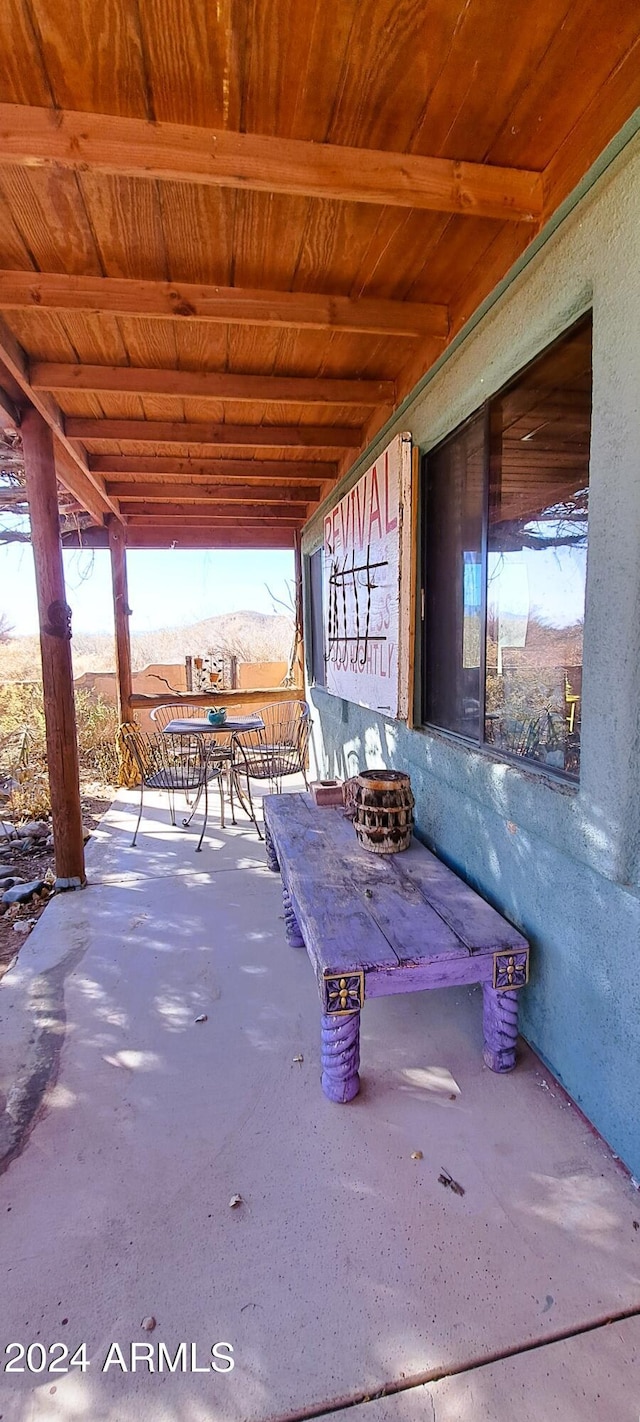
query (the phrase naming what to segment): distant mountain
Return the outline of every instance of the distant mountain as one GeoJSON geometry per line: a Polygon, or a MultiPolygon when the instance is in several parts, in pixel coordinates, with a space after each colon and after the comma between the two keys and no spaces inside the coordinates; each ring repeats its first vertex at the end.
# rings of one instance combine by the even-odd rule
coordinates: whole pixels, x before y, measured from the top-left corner
{"type": "Polygon", "coordinates": [[[239,661],[247,662],[288,660],[293,632],[293,620],[284,615],[264,614],[246,611],[210,617],[186,627],[132,635],[132,662],[134,671],[152,662],[171,662],[182,661],[186,655],[206,655],[211,652],[236,655],[239,661]]]}
{"type": "MultiPolygon", "coordinates": [[[[133,632],[131,637],[133,670],[139,670],[151,663],[181,663],[187,655],[195,656],[224,653],[237,656],[239,661],[288,661],[293,633],[293,619],[285,615],[266,614],[250,611],[241,611],[207,618],[190,625],[137,633],[133,632]]],[[[28,680],[40,678],[39,638],[34,636],[26,637],[12,637],[0,647],[0,677],[5,680],[28,680]]],[[[88,671],[109,671],[115,668],[114,638],[108,633],[76,633],[72,640],[73,663],[76,676],[88,671]]]]}

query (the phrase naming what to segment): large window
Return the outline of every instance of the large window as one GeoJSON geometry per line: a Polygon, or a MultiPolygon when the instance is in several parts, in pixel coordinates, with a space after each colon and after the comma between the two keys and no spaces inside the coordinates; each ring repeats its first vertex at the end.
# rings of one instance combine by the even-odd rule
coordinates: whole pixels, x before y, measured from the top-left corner
{"type": "Polygon", "coordinates": [[[584,600],[587,550],[588,476],[591,410],[591,317],[584,319],[427,457],[423,489],[425,618],[423,719],[428,723],[574,778],[579,774],[584,600]]]}

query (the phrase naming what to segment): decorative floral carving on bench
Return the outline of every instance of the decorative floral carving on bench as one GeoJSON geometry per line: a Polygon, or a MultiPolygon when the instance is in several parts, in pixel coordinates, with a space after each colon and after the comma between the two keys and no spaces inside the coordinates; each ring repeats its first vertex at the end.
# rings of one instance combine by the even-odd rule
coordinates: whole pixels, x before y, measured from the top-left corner
{"type": "Polygon", "coordinates": [[[502,991],[512,990],[526,985],[529,975],[529,950],[515,953],[494,953],[493,987],[497,990],[502,991]]]}
{"type": "Polygon", "coordinates": [[[364,972],[352,972],[347,974],[324,975],[325,995],[325,1013],[330,1014],[340,1014],[359,1011],[364,1002],[364,972]]]}

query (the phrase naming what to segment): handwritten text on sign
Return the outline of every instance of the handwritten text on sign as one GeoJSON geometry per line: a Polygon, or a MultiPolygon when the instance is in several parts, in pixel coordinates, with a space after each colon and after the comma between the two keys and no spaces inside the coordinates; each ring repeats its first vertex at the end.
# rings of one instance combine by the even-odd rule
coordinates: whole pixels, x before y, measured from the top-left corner
{"type": "Polygon", "coordinates": [[[392,716],[399,715],[399,685],[401,666],[400,594],[402,573],[403,525],[410,486],[410,436],[399,435],[351,490],[324,519],[324,595],[326,679],[327,691],[392,716]]]}

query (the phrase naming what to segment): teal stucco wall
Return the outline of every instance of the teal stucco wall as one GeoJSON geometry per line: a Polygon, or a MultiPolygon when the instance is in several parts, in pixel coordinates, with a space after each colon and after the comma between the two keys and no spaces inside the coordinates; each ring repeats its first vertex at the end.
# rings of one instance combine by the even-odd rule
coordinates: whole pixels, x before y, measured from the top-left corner
{"type": "MultiPolygon", "coordinates": [[[[318,772],[344,776],[366,766],[392,765],[410,773],[416,801],[417,829],[427,842],[524,931],[534,945],[532,978],[521,1005],[522,1032],[633,1173],[640,1178],[640,142],[633,140],[404,413],[397,429],[409,429],[420,448],[427,451],[590,306],[594,322],[593,428],[590,461],[590,520],[584,650],[581,780],[576,788],[431,730],[413,730],[312,687],[308,692],[313,711],[312,751],[318,772]]],[[[303,551],[313,552],[322,538],[322,508],[304,532],[303,551]]],[[[344,479],[334,498],[344,493],[356,475],[344,479]]]]}

